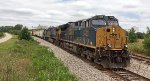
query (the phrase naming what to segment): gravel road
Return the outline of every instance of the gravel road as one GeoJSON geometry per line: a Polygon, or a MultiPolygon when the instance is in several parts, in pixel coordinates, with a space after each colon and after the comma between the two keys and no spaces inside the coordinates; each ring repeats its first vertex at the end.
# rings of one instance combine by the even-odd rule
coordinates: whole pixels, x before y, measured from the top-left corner
{"type": "Polygon", "coordinates": [[[2,43],[12,38],[12,35],[7,33],[6,32],[4,37],[0,39],[0,43],[2,43]]]}
{"type": "Polygon", "coordinates": [[[50,43],[36,37],[33,38],[38,41],[39,43],[40,41],[40,44],[49,48],[49,50],[52,50],[57,58],[61,60],[64,64],[65,66],[69,68],[69,70],[79,78],[79,81],[116,81],[110,77],[104,73],[103,73],[92,66],[84,62],[80,59],[75,56],[74,56],[63,50],[58,47],[57,47],[54,45],[50,43]]]}

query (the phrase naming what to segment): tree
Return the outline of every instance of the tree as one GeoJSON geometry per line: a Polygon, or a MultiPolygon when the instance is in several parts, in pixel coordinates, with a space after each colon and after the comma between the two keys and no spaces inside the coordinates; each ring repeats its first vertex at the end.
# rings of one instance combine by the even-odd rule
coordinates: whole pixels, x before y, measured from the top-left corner
{"type": "Polygon", "coordinates": [[[137,42],[137,36],[135,32],[135,29],[133,28],[131,28],[129,32],[129,38],[128,36],[129,40],[130,43],[137,42]]]}
{"type": "Polygon", "coordinates": [[[22,24],[18,24],[14,26],[14,30],[20,30],[24,27],[23,26],[22,24]]]}
{"type": "Polygon", "coordinates": [[[25,40],[31,40],[32,38],[30,33],[28,29],[29,28],[24,27],[21,31],[18,37],[19,37],[20,40],[24,39],[25,40]]]}
{"type": "Polygon", "coordinates": [[[146,50],[146,52],[149,56],[150,54],[150,30],[147,26],[147,33],[145,35],[144,40],[143,44],[144,42],[144,47],[146,50]]]}
{"type": "Polygon", "coordinates": [[[138,39],[144,39],[144,33],[138,32],[136,34],[138,39]]]}
{"type": "Polygon", "coordinates": [[[1,26],[0,28],[0,32],[7,32],[13,28],[13,26],[1,26]]]}

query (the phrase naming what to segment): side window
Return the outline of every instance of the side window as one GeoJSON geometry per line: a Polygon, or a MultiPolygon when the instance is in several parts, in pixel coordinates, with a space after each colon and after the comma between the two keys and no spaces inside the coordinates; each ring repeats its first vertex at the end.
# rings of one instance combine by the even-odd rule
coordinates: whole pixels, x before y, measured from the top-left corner
{"type": "Polygon", "coordinates": [[[86,24],[88,22],[84,21],[84,27],[86,28],[87,27],[86,24]]]}
{"type": "Polygon", "coordinates": [[[78,22],[75,22],[75,26],[78,26],[78,22]]]}
{"type": "Polygon", "coordinates": [[[80,22],[78,22],[78,26],[80,26],[80,22]]]}
{"type": "Polygon", "coordinates": [[[79,25],[80,26],[82,26],[82,22],[80,20],[79,25]]]}
{"type": "Polygon", "coordinates": [[[81,25],[81,28],[84,28],[84,21],[80,21],[81,25]]]}
{"type": "Polygon", "coordinates": [[[89,27],[90,25],[89,21],[90,20],[86,21],[86,27],[89,27]]]}

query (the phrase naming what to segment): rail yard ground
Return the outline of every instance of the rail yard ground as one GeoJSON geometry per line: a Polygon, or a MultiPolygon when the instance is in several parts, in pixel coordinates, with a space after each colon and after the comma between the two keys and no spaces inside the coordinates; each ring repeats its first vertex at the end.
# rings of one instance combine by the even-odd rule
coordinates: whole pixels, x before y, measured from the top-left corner
{"type": "Polygon", "coordinates": [[[78,81],[78,79],[73,74],[69,72],[68,68],[64,66],[62,62],[54,56],[53,52],[48,51],[46,47],[40,46],[38,42],[34,41],[32,41],[18,40],[17,36],[13,36],[12,39],[8,40],[8,41],[1,44],[0,45],[0,81],[78,81]]]}

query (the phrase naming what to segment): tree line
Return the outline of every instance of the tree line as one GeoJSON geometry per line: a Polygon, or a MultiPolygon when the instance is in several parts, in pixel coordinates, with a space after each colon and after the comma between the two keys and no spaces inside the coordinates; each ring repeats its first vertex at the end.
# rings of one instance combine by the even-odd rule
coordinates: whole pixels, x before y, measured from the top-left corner
{"type": "Polygon", "coordinates": [[[19,35],[20,32],[23,27],[23,25],[19,24],[18,24],[14,26],[1,26],[0,28],[0,32],[8,32],[15,35],[19,35]]]}
{"type": "Polygon", "coordinates": [[[3,33],[1,32],[6,32],[16,35],[18,35],[18,38],[21,40],[31,40],[32,38],[30,33],[27,27],[26,27],[21,24],[18,24],[14,26],[0,26],[0,32],[3,33]]]}

